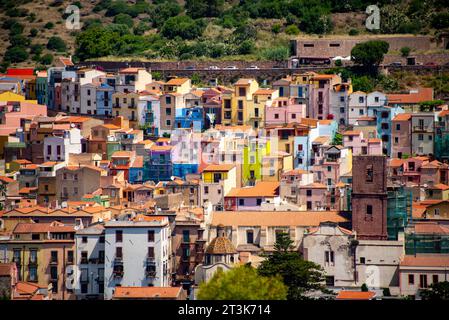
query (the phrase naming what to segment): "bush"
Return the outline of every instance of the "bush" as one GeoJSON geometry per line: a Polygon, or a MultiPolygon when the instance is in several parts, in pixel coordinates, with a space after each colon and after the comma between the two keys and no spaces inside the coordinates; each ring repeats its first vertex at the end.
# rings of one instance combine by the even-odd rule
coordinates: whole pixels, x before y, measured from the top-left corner
{"type": "Polygon", "coordinates": [[[255,27],[253,25],[249,24],[244,24],[240,26],[234,31],[234,37],[236,41],[252,40],[255,40],[257,35],[257,31],[255,27]]]}
{"type": "Polygon", "coordinates": [[[436,29],[441,29],[448,28],[449,26],[449,12],[439,12],[441,13],[436,13],[432,18],[431,23],[432,27],[436,29]]]}
{"type": "Polygon", "coordinates": [[[411,51],[412,50],[408,47],[402,47],[400,50],[402,56],[404,57],[408,57],[411,51]]]}
{"type": "Polygon", "coordinates": [[[11,47],[6,50],[4,57],[4,60],[13,63],[17,63],[22,62],[28,59],[28,54],[25,48],[21,47],[11,47]]]}
{"type": "Polygon", "coordinates": [[[170,39],[173,39],[178,36],[183,39],[194,39],[200,36],[203,32],[205,28],[205,23],[201,20],[194,20],[188,16],[176,16],[168,19],[164,24],[161,30],[162,35],[170,39]]]}
{"type": "Polygon", "coordinates": [[[43,52],[44,47],[40,44],[34,44],[30,46],[30,53],[34,54],[39,55],[43,52]]]}
{"type": "Polygon", "coordinates": [[[244,40],[240,45],[238,51],[240,52],[238,53],[244,55],[247,54],[251,54],[254,50],[254,42],[251,40],[244,40]]]}
{"type": "Polygon", "coordinates": [[[279,33],[281,29],[281,25],[279,24],[274,24],[271,29],[273,33],[277,34],[279,33]]]}
{"type": "Polygon", "coordinates": [[[298,35],[300,31],[298,27],[295,25],[290,25],[285,28],[285,33],[289,35],[298,35]]]}
{"type": "Polygon", "coordinates": [[[267,60],[276,61],[283,61],[289,58],[289,50],[287,47],[281,46],[277,46],[279,47],[270,48],[263,50],[261,54],[262,58],[267,60]]]}
{"type": "Polygon", "coordinates": [[[130,15],[122,13],[120,13],[114,17],[113,22],[116,24],[122,24],[126,25],[130,28],[132,28],[134,24],[133,19],[130,15]]]}
{"type": "Polygon", "coordinates": [[[28,47],[30,44],[30,39],[21,35],[16,35],[9,38],[9,43],[10,41],[11,46],[16,47],[14,46],[28,47]]]}
{"type": "Polygon", "coordinates": [[[149,28],[142,20],[134,29],[133,31],[135,35],[143,35],[149,28]]]}
{"type": "Polygon", "coordinates": [[[38,33],[38,30],[36,28],[32,28],[30,31],[30,37],[36,37],[38,33]]]}
{"type": "Polygon", "coordinates": [[[45,65],[50,65],[53,61],[53,55],[51,54],[46,54],[41,57],[40,58],[40,63],[44,64],[45,65]]]}
{"type": "Polygon", "coordinates": [[[347,33],[351,36],[355,36],[359,34],[359,31],[356,29],[350,29],[349,33],[347,33]]]}
{"type": "Polygon", "coordinates": [[[47,49],[54,51],[61,52],[66,51],[67,47],[66,48],[66,43],[61,38],[57,36],[52,36],[48,41],[47,45],[47,49]]]}
{"type": "Polygon", "coordinates": [[[54,28],[54,24],[53,22],[49,22],[45,24],[44,27],[44,28],[48,29],[52,29],[54,28]]]}

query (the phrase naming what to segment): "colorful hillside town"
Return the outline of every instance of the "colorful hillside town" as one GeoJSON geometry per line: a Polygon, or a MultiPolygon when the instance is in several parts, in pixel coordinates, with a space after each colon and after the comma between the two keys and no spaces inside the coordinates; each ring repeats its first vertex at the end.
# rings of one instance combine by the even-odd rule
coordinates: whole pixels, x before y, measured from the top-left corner
{"type": "Polygon", "coordinates": [[[313,297],[331,297],[338,300],[421,299],[423,291],[449,279],[449,107],[435,98],[433,88],[419,87],[396,93],[354,91],[351,81],[336,74],[320,74],[312,71],[289,75],[270,83],[251,78],[241,78],[229,84],[194,85],[189,78],[175,76],[156,81],[148,68],[129,67],[112,72],[76,66],[69,58],[60,58],[52,69],[36,72],[32,69],[10,69],[0,76],[0,267],[0,297],[15,300],[116,300],[143,299],[196,300],[201,284],[210,281],[216,275],[249,264],[256,268],[278,249],[278,240],[286,236],[290,239],[292,251],[321,268],[326,292],[310,292],[313,297]]]}

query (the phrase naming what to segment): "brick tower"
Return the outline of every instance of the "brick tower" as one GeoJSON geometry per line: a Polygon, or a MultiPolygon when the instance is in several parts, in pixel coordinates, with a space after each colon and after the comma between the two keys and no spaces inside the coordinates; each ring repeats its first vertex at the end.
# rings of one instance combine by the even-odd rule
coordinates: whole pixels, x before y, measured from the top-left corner
{"type": "Polygon", "coordinates": [[[386,161],[386,157],[382,155],[361,155],[353,157],[352,174],[353,172],[352,191],[352,229],[357,232],[357,238],[364,240],[387,240],[387,181],[386,177],[387,173],[386,161]]]}

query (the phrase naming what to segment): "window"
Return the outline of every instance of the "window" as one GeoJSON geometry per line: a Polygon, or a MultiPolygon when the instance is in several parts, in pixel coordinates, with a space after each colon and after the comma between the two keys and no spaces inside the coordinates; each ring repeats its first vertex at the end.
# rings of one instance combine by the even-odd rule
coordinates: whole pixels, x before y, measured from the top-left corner
{"type": "Polygon", "coordinates": [[[254,234],[253,230],[247,230],[246,233],[247,244],[253,244],[254,242],[254,234]]]}
{"type": "Polygon", "coordinates": [[[58,252],[56,251],[51,251],[51,262],[53,263],[57,263],[58,259],[58,252]]]}
{"type": "Polygon", "coordinates": [[[373,213],[372,208],[373,210],[372,205],[367,205],[366,208],[366,214],[368,215],[372,215],[373,213]]]}
{"type": "Polygon", "coordinates": [[[394,137],[394,143],[397,144],[399,143],[399,138],[398,137],[394,137]]]}
{"type": "Polygon", "coordinates": [[[32,234],[32,240],[40,240],[40,234],[32,234]]]}
{"type": "Polygon", "coordinates": [[[36,282],[38,280],[37,277],[37,267],[35,266],[29,266],[29,281],[32,282],[36,282]]]}
{"type": "Polygon", "coordinates": [[[414,285],[414,276],[413,274],[409,274],[408,277],[408,284],[410,285],[414,285]]]}
{"type": "Polygon", "coordinates": [[[204,193],[207,194],[209,193],[209,189],[208,186],[205,186],[204,189],[204,193]]]}
{"type": "MultiPolygon", "coordinates": [[[[58,279],[58,275],[57,268],[58,267],[54,266],[50,268],[50,276],[51,280],[56,280],[58,279]]],[[[53,289],[55,289],[54,287],[53,289]]],[[[55,292],[54,290],[53,292],[55,292]]]]}
{"type": "Polygon", "coordinates": [[[35,249],[31,249],[30,252],[30,256],[29,260],[30,260],[29,262],[34,264],[37,263],[37,250],[35,249]]]}
{"type": "Polygon", "coordinates": [[[169,116],[171,115],[171,110],[172,112],[171,108],[166,108],[166,115],[169,116]]]}
{"type": "Polygon", "coordinates": [[[105,243],[105,237],[104,236],[100,236],[99,241],[101,243],[105,243]]]}
{"type": "Polygon", "coordinates": [[[166,105],[167,104],[171,104],[171,97],[166,97],[165,100],[166,105]]]}
{"type": "Polygon", "coordinates": [[[87,264],[88,262],[88,252],[86,251],[82,251],[81,254],[81,262],[79,263],[83,264],[87,264]]]}
{"type": "Polygon", "coordinates": [[[325,251],[325,265],[332,266],[336,265],[334,263],[334,252],[332,251],[325,251]]]}
{"type": "Polygon", "coordinates": [[[244,206],[245,202],[244,199],[239,199],[239,206],[244,206]]]}
{"type": "Polygon", "coordinates": [[[363,109],[359,109],[359,115],[363,115],[364,114],[364,110],[363,109]]]}
{"type": "Polygon", "coordinates": [[[433,275],[432,278],[432,283],[434,283],[434,284],[439,282],[439,280],[438,275],[433,275]]]}
{"type": "Polygon", "coordinates": [[[74,262],[74,254],[73,250],[69,250],[67,253],[67,261],[70,265],[71,264],[74,262]]]}
{"type": "Polygon", "coordinates": [[[155,234],[154,230],[148,230],[148,242],[154,242],[155,238],[155,234]]]}
{"type": "Polygon", "coordinates": [[[364,97],[359,97],[359,103],[364,103],[364,97]]]}
{"type": "Polygon", "coordinates": [[[399,131],[400,131],[400,124],[396,124],[396,130],[399,131]]]}
{"type": "Polygon", "coordinates": [[[88,238],[85,236],[83,236],[82,239],[82,243],[87,243],[88,242],[88,238]]]}
{"type": "Polygon", "coordinates": [[[148,258],[154,258],[155,256],[154,247],[148,247],[148,258]]]}
{"type": "Polygon", "coordinates": [[[365,257],[360,257],[360,264],[365,264],[365,257]]]}
{"type": "Polygon", "coordinates": [[[274,116],[275,119],[279,119],[279,114],[275,113],[274,116]]]}
{"type": "Polygon", "coordinates": [[[331,287],[335,285],[335,281],[334,276],[326,276],[326,286],[327,286],[331,287]]]}
{"type": "Polygon", "coordinates": [[[123,254],[122,247],[116,247],[116,255],[115,253],[116,258],[122,258],[123,256],[123,254]]]}
{"type": "Polygon", "coordinates": [[[260,206],[262,202],[262,199],[261,198],[257,198],[256,201],[257,206],[260,206]]]}
{"type": "Polygon", "coordinates": [[[311,195],[312,197],[312,190],[311,189],[307,189],[306,192],[306,196],[310,197],[311,195]]]}
{"type": "Polygon", "coordinates": [[[240,87],[238,88],[239,96],[246,96],[246,88],[242,87],[240,87]]]}
{"type": "Polygon", "coordinates": [[[427,279],[427,275],[425,274],[421,274],[420,277],[420,283],[419,287],[422,288],[427,288],[428,286],[427,279]]]}
{"type": "Polygon", "coordinates": [[[424,135],[423,134],[419,134],[418,136],[418,140],[421,141],[425,140],[424,139],[424,135]]]}
{"type": "Polygon", "coordinates": [[[123,240],[123,234],[122,230],[116,230],[115,234],[116,242],[122,242],[123,240]]]}
{"type": "Polygon", "coordinates": [[[190,234],[189,230],[183,230],[183,242],[186,243],[190,243],[190,234]]]}
{"type": "Polygon", "coordinates": [[[366,168],[366,182],[373,182],[373,165],[368,165],[366,168]]]}
{"type": "Polygon", "coordinates": [[[312,210],[312,202],[311,201],[307,201],[307,210],[312,210]]]}

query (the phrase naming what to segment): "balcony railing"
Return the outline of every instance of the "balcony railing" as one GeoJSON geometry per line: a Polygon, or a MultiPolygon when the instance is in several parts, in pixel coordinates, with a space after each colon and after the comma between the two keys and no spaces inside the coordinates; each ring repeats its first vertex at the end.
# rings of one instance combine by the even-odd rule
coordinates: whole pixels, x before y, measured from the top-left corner
{"type": "Polygon", "coordinates": [[[420,126],[413,126],[413,131],[416,132],[433,132],[433,127],[426,126],[428,127],[420,126]]]}
{"type": "Polygon", "coordinates": [[[53,265],[58,264],[58,259],[56,258],[51,258],[50,263],[51,264],[53,265]]]}

